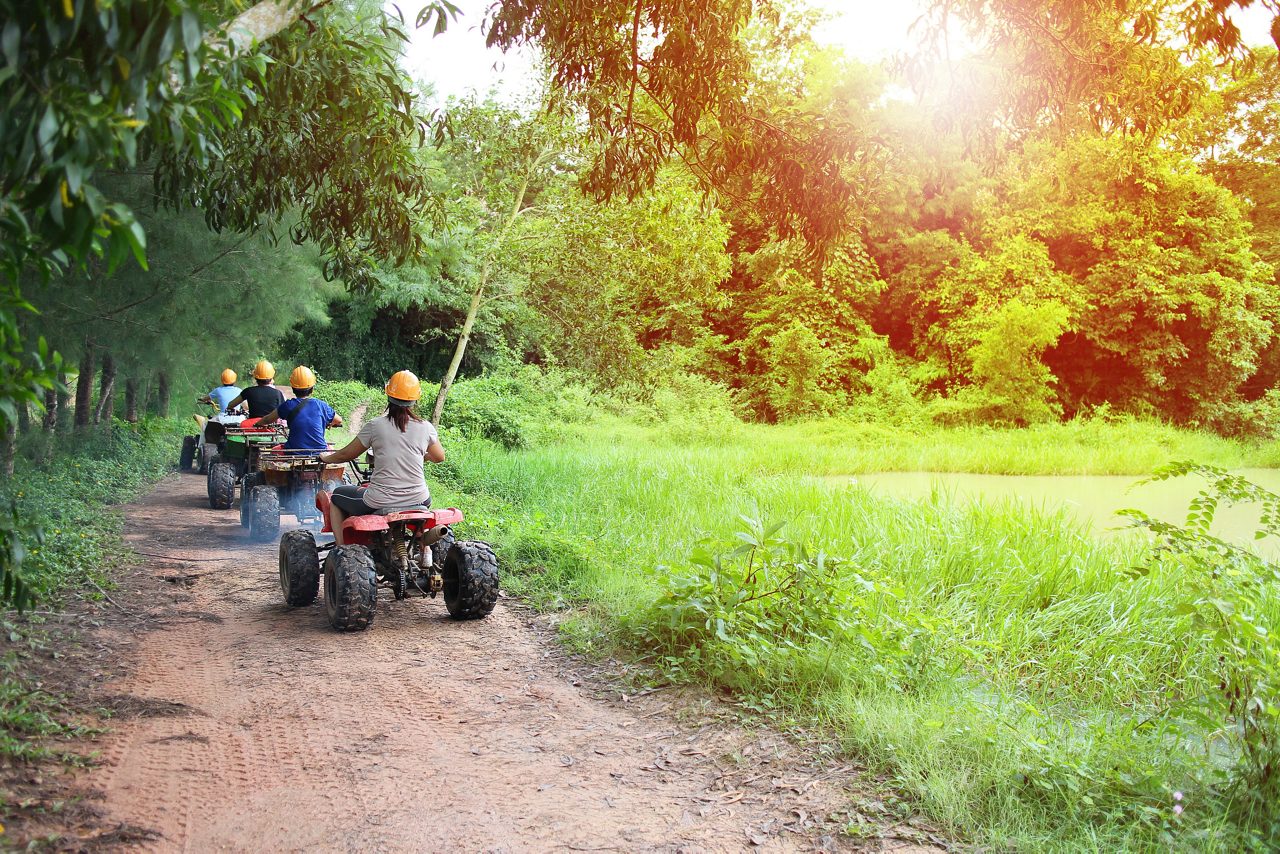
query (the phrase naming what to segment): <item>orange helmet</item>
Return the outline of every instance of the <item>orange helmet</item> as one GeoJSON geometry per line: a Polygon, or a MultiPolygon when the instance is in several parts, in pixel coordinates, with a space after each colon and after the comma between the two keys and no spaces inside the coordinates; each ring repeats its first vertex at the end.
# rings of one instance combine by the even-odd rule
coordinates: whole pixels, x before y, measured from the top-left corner
{"type": "Polygon", "coordinates": [[[222,370],[220,379],[223,385],[231,385],[235,383],[237,379],[237,375],[235,371],[229,368],[222,370]]]}
{"type": "Polygon", "coordinates": [[[255,380],[269,380],[274,378],[275,374],[275,369],[271,362],[264,360],[260,360],[255,366],[252,374],[255,380]]]}
{"type": "Polygon", "coordinates": [[[310,389],[314,387],[316,383],[316,378],[312,370],[305,366],[298,366],[291,372],[289,380],[291,387],[295,389],[310,389]]]}
{"type": "Polygon", "coordinates": [[[384,390],[388,397],[398,401],[414,402],[420,399],[421,393],[420,381],[415,374],[407,370],[403,370],[396,373],[391,377],[384,390]]]}

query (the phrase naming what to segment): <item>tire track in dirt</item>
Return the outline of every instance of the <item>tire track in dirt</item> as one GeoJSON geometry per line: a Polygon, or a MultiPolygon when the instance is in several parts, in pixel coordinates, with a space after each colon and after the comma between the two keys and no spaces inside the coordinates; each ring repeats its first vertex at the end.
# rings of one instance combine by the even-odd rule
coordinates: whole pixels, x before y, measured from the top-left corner
{"type": "MultiPolygon", "coordinates": [[[[391,601],[384,591],[370,631],[341,635],[329,629],[321,602],[299,610],[284,607],[277,579],[276,544],[250,544],[233,511],[208,510],[201,478],[172,477],[126,511],[129,543],[161,567],[198,560],[201,573],[181,607],[188,618],[136,636],[130,675],[108,689],[180,713],[121,718],[97,746],[103,760],[82,782],[102,791],[109,820],[152,829],[159,835],[134,851],[477,851],[613,850],[638,851],[834,850],[859,847],[835,831],[847,820],[849,770],[802,764],[784,738],[725,725],[681,725],[663,693],[623,706],[597,700],[571,671],[574,666],[503,599],[487,621],[451,622],[440,600],[391,601]]],[[[132,583],[164,585],[160,569],[132,583]]]]}

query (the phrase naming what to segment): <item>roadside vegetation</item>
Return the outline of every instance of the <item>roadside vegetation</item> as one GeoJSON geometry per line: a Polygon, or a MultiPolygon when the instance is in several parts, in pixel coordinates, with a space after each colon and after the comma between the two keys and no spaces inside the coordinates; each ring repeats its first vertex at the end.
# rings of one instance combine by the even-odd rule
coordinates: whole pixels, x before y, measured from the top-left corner
{"type": "MultiPolygon", "coordinates": [[[[940,470],[1147,474],[1186,454],[1223,466],[1275,464],[1271,444],[1233,441],[1145,422],[1080,421],[1031,431],[901,430],[834,421],[775,427],[744,425],[691,399],[682,418],[645,405],[625,414],[623,404],[550,380],[520,397],[505,389],[501,425],[474,419],[488,395],[511,381],[495,378],[459,385],[456,402],[474,421],[445,435],[451,458],[431,471],[437,502],[465,507],[469,535],[493,540],[504,566],[504,586],[556,613],[565,641],[585,653],[625,654],[650,664],[662,677],[724,690],[746,710],[813,729],[894,782],[931,818],[964,839],[1031,850],[1137,850],[1167,846],[1224,851],[1267,848],[1280,839],[1270,784],[1249,775],[1240,712],[1222,692],[1222,660],[1241,635],[1206,632],[1198,614],[1207,599],[1230,600],[1261,627],[1280,625],[1274,586],[1260,596],[1209,580],[1199,541],[1178,557],[1157,555],[1143,536],[1101,539],[1069,516],[1010,503],[956,504],[943,495],[916,502],[900,501],[813,475],[902,468],[904,460],[927,459],[940,470]]],[[[1280,673],[1266,656],[1244,667],[1267,688],[1280,673]]]]}
{"type": "Polygon", "coordinates": [[[27,554],[22,570],[34,596],[41,600],[55,599],[71,590],[94,596],[94,585],[108,585],[118,562],[129,559],[120,539],[120,518],[113,505],[126,503],[146,493],[152,483],[174,468],[183,433],[194,432],[194,423],[168,419],[149,419],[139,424],[55,434],[33,433],[19,448],[14,475],[0,483],[0,505],[12,502],[24,524],[40,530],[40,536],[30,534],[19,543],[27,554]]]}
{"type": "MultiPolygon", "coordinates": [[[[68,710],[57,695],[57,688],[33,684],[23,659],[43,643],[42,613],[61,610],[68,597],[102,599],[122,565],[137,559],[122,543],[121,517],[114,507],[144,494],[156,480],[173,469],[182,433],[190,431],[180,420],[150,419],[136,425],[104,425],[86,430],[46,433],[37,431],[23,437],[15,451],[13,476],[0,479],[0,507],[11,508],[0,523],[9,525],[8,548],[22,551],[22,601],[29,606],[37,604],[40,612],[19,620],[8,614],[0,625],[7,636],[2,644],[6,652],[0,664],[0,759],[6,762],[80,761],[57,748],[57,743],[84,734],[84,723],[68,710]]],[[[10,793],[0,790],[0,808],[7,812],[20,807],[2,801],[10,793]]]]}

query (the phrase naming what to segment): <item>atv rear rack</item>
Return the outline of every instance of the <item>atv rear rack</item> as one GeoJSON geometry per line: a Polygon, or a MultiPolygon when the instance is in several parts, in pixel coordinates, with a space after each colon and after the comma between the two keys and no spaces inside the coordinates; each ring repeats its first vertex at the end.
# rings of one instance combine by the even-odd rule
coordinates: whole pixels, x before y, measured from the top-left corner
{"type": "Polygon", "coordinates": [[[259,456],[259,469],[270,471],[323,471],[327,469],[343,469],[345,464],[328,464],[321,461],[318,456],[331,450],[330,449],[279,449],[263,450],[259,456]]]}

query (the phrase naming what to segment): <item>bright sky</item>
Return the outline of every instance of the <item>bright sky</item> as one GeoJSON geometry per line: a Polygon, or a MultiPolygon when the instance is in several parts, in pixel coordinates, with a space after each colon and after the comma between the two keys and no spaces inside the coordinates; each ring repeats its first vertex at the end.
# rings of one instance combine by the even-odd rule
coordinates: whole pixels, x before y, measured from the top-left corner
{"type": "MultiPolygon", "coordinates": [[[[413,32],[406,63],[411,75],[434,85],[440,101],[472,91],[486,92],[495,86],[507,101],[532,92],[536,63],[528,53],[505,53],[486,49],[480,27],[483,13],[493,0],[454,0],[464,13],[442,36],[432,38],[430,27],[413,32]]],[[[929,0],[811,0],[812,4],[834,16],[814,33],[819,42],[842,46],[847,54],[866,61],[876,61],[914,46],[919,35],[908,30],[921,15],[929,0]]],[[[1246,10],[1233,12],[1233,19],[1240,25],[1249,44],[1269,44],[1270,13],[1259,3],[1246,10]]],[[[423,3],[407,0],[399,4],[410,23],[423,3]]]]}
{"type": "MultiPolygon", "coordinates": [[[[535,65],[528,53],[503,54],[499,51],[486,49],[479,26],[485,9],[491,4],[491,0],[453,0],[463,11],[462,17],[438,37],[432,37],[430,27],[413,33],[406,63],[411,74],[419,79],[433,83],[441,101],[451,95],[460,96],[474,89],[482,93],[494,86],[508,97],[530,92],[535,65]]],[[[841,45],[851,55],[870,61],[883,58],[908,46],[908,29],[920,15],[925,0],[815,0],[814,5],[836,16],[815,34],[819,41],[841,45]]],[[[409,22],[423,4],[409,0],[399,4],[409,22]]]]}

